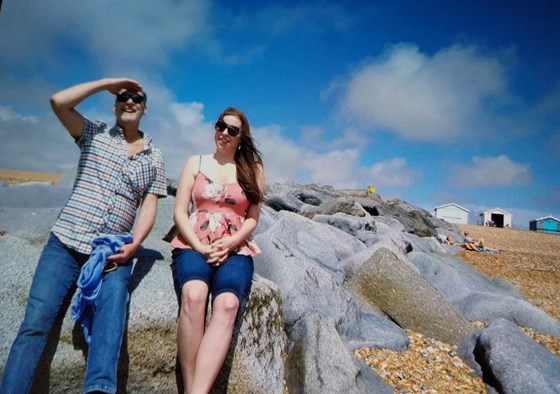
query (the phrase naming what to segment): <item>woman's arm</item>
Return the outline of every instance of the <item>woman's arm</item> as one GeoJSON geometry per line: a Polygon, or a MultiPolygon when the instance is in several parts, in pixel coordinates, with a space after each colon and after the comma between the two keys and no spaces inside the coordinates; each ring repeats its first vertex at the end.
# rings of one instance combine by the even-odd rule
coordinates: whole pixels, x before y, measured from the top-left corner
{"type": "Polygon", "coordinates": [[[202,244],[189,222],[189,209],[191,202],[193,188],[196,174],[198,171],[198,164],[199,156],[191,156],[186,162],[179,179],[174,208],[174,221],[181,236],[193,249],[208,257],[213,250],[212,246],[202,244]]]}

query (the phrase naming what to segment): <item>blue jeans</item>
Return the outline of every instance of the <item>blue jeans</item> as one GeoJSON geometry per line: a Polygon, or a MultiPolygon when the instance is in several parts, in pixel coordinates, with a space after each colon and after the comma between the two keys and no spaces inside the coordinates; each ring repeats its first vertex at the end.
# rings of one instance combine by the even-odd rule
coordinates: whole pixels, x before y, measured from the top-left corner
{"type": "MultiPolygon", "coordinates": [[[[63,318],[68,306],[68,299],[76,289],[76,283],[81,267],[90,256],[73,251],[60,242],[52,233],[38,262],[30,290],[25,316],[6,362],[0,393],[7,394],[26,393],[30,391],[41,356],[45,348],[49,334],[56,324],[61,324],[58,320],[63,318]]],[[[118,360],[123,336],[129,299],[128,284],[132,269],[132,260],[104,276],[103,284],[96,300],[96,310],[93,322],[91,342],[89,346],[83,392],[100,391],[114,394],[116,390],[118,360]]]]}
{"type": "Polygon", "coordinates": [[[233,254],[229,256],[225,263],[218,267],[214,267],[208,264],[206,257],[198,252],[188,248],[184,249],[176,248],[172,250],[172,263],[171,265],[174,283],[174,287],[179,301],[181,300],[181,290],[184,284],[191,280],[200,280],[206,283],[214,300],[220,293],[229,292],[235,294],[240,302],[249,296],[254,269],[254,264],[251,256],[233,254]]]}

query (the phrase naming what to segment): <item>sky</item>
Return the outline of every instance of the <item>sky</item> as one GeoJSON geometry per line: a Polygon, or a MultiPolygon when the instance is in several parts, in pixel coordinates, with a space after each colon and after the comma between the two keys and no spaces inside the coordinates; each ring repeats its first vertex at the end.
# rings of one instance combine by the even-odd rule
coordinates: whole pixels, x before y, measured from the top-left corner
{"type": "MultiPolygon", "coordinates": [[[[164,153],[167,176],[176,180],[188,156],[213,152],[213,124],[224,108],[235,106],[247,113],[253,135],[263,155],[267,183],[284,182],[362,189],[372,186],[384,198],[398,198],[433,213],[435,207],[452,202],[470,210],[470,224],[475,224],[481,212],[498,207],[513,215],[513,228],[527,229],[531,220],[551,215],[560,219],[560,2],[556,0],[436,1],[297,1],[121,0],[39,2],[27,0],[3,0],[0,11],[0,168],[68,173],[77,165],[78,149],[50,110],[49,96],[74,84],[107,77],[128,77],[140,81],[148,94],[148,110],[141,127],[164,153]]],[[[103,91],[79,104],[78,110],[88,118],[113,122],[113,95],[103,91]]]]}

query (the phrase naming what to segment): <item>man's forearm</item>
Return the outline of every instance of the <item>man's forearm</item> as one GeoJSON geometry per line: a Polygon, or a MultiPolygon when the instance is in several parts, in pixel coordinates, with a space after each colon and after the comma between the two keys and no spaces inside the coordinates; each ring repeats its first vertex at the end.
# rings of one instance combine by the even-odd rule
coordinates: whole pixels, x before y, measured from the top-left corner
{"type": "Polygon", "coordinates": [[[106,89],[110,85],[108,79],[101,79],[99,80],[78,84],[58,92],[51,97],[51,104],[54,110],[56,108],[73,108],[75,107],[86,98],[96,93],[106,89]]]}
{"type": "Polygon", "coordinates": [[[158,204],[157,196],[153,195],[146,195],[143,201],[141,206],[139,215],[135,225],[133,236],[133,242],[138,248],[149,234],[154,225],[157,213],[157,202],[158,204]]]}

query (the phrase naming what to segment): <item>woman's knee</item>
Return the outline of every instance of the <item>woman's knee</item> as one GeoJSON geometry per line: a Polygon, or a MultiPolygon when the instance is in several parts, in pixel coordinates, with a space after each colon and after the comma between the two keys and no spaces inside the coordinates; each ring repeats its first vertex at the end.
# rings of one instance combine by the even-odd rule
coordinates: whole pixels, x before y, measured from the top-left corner
{"type": "Polygon", "coordinates": [[[213,314],[221,314],[232,317],[231,316],[235,317],[239,308],[239,300],[237,296],[233,293],[226,292],[218,295],[214,301],[212,306],[213,314]]]}
{"type": "Polygon", "coordinates": [[[190,281],[183,285],[181,292],[181,313],[188,313],[204,311],[206,309],[208,293],[208,287],[204,282],[200,281],[190,281]]]}

